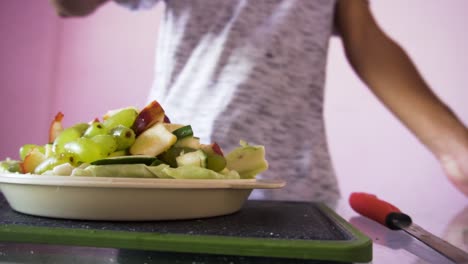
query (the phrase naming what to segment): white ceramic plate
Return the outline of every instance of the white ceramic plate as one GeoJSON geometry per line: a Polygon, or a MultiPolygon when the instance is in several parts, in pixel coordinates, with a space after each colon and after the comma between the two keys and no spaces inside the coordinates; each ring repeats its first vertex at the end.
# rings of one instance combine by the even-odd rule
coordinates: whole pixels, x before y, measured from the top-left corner
{"type": "Polygon", "coordinates": [[[243,180],[197,180],[130,178],[92,177],[28,175],[16,174],[0,174],[0,189],[11,207],[16,211],[32,215],[59,218],[89,220],[133,221],[190,219],[217,216],[233,213],[241,209],[253,189],[271,189],[282,188],[286,183],[281,180],[259,180],[251,179],[243,180]]]}

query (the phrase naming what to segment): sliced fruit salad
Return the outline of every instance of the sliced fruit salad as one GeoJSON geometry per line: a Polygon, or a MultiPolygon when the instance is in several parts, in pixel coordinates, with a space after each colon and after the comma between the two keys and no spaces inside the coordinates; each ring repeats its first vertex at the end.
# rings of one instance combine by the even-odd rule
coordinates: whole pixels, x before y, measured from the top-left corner
{"type": "Polygon", "coordinates": [[[74,176],[124,177],[168,178],[177,179],[251,179],[269,167],[265,157],[265,151],[263,146],[251,145],[244,141],[240,140],[240,146],[226,154],[216,142],[204,144],[195,136],[191,126],[187,125],[171,123],[164,110],[157,101],[153,101],[141,110],[133,107],[128,107],[110,111],[101,117],[87,123],[79,123],[64,129],[62,122],[64,116],[60,111],[51,122],[49,133],[49,142],[43,145],[29,144],[24,145],[19,149],[20,160],[7,159],[0,162],[0,172],[42,175],[74,176]]]}

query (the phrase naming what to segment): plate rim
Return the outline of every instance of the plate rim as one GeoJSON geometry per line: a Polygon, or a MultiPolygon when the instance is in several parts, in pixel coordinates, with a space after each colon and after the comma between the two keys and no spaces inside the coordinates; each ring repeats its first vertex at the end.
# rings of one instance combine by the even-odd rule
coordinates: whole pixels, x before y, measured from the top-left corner
{"type": "Polygon", "coordinates": [[[38,186],[51,186],[74,187],[101,188],[131,188],[154,189],[277,189],[285,186],[286,182],[281,179],[172,179],[150,178],[113,177],[62,176],[42,175],[29,174],[8,173],[0,173],[0,185],[5,184],[33,185],[38,186]]]}

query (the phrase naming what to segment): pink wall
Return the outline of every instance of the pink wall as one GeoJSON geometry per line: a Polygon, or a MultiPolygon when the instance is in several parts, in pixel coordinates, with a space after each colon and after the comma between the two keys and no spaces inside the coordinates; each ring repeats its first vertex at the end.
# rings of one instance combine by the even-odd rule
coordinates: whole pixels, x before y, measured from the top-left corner
{"type": "Polygon", "coordinates": [[[0,97],[2,101],[0,115],[2,126],[0,137],[0,159],[10,156],[15,159],[18,154],[18,147],[22,144],[28,142],[43,142],[47,140],[45,132],[48,128],[48,115],[52,108],[51,88],[53,87],[54,52],[57,48],[56,34],[58,25],[58,20],[48,5],[43,1],[31,1],[27,4],[22,1],[0,1],[0,32],[1,36],[0,45],[0,97]]]}
{"type": "MultiPolygon", "coordinates": [[[[15,1],[1,1],[0,6],[0,32],[3,36],[0,45],[1,63],[0,79],[2,104],[0,113],[4,127],[0,139],[0,160],[7,156],[15,157],[19,146],[25,142],[45,143],[48,123],[57,111],[64,111],[66,124],[89,120],[100,115],[109,109],[130,105],[141,106],[144,102],[153,77],[154,44],[161,7],[148,11],[134,13],[111,4],[85,19],[57,19],[46,1],[29,1],[28,5],[15,1]]],[[[417,187],[419,199],[415,199],[411,206],[417,207],[424,196],[439,195],[446,197],[448,209],[451,203],[463,203],[467,200],[454,189],[446,179],[432,155],[376,101],[354,74],[345,60],[339,40],[334,38],[331,43],[330,61],[328,67],[326,118],[332,155],[344,195],[357,190],[367,190],[377,193],[388,192],[413,192],[417,187]]],[[[466,33],[468,2],[461,0],[452,0],[449,5],[436,0],[392,1],[371,1],[371,5],[379,24],[407,50],[426,79],[436,91],[464,121],[468,122],[467,90],[468,78],[468,37],[466,33]]]]}
{"type": "Polygon", "coordinates": [[[102,115],[108,110],[132,105],[140,107],[146,103],[146,97],[152,82],[153,73],[154,51],[157,32],[157,26],[161,8],[138,12],[132,12],[113,3],[111,3],[100,9],[93,15],[85,19],[71,19],[63,20],[59,37],[60,48],[56,53],[58,61],[55,81],[56,97],[53,108],[65,112],[65,123],[71,124],[82,121],[86,121],[102,115]]]}

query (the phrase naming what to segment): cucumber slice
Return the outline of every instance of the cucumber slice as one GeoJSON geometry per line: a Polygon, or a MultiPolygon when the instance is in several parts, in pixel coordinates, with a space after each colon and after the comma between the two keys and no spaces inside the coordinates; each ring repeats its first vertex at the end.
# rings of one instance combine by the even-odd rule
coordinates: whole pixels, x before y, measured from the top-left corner
{"type": "Polygon", "coordinates": [[[206,163],[207,155],[201,150],[197,150],[197,151],[186,153],[181,155],[177,157],[176,158],[177,165],[178,167],[190,165],[193,166],[205,168],[206,167],[206,163]]]}
{"type": "Polygon", "coordinates": [[[158,166],[162,164],[168,165],[166,164],[162,161],[156,158],[149,166],[158,166]]]}
{"type": "Polygon", "coordinates": [[[130,155],[128,156],[124,156],[110,157],[103,159],[97,160],[90,163],[92,165],[105,165],[124,164],[140,164],[151,165],[156,162],[157,158],[156,157],[140,155],[130,155]]]}
{"type": "Polygon", "coordinates": [[[177,163],[176,158],[182,154],[188,153],[191,152],[196,151],[195,149],[184,147],[171,147],[170,149],[159,155],[156,157],[165,163],[170,165],[173,169],[177,167],[177,163]]]}
{"type": "Polygon", "coordinates": [[[189,125],[188,125],[177,129],[172,132],[177,138],[178,139],[184,138],[189,136],[193,136],[193,131],[191,126],[189,125]]]}

